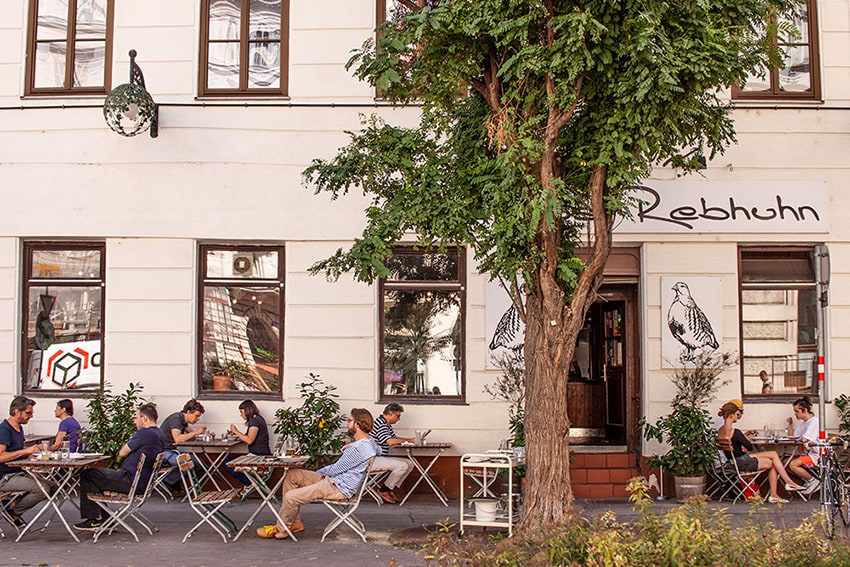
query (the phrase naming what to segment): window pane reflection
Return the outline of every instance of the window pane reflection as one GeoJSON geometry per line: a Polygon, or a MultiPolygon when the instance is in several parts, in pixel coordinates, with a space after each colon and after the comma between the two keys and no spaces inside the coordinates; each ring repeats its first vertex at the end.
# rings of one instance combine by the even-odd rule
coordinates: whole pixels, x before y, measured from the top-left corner
{"type": "Polygon", "coordinates": [[[456,396],[461,393],[461,379],[462,359],[460,316],[460,295],[452,291],[412,291],[384,290],[384,377],[383,394],[410,395],[433,395],[456,396]]]}
{"type": "Polygon", "coordinates": [[[102,254],[100,250],[51,250],[33,250],[32,255],[32,270],[31,277],[37,279],[99,279],[101,275],[102,254]]]}
{"type": "Polygon", "coordinates": [[[444,254],[434,253],[421,254],[417,253],[399,253],[394,255],[385,263],[390,271],[389,280],[402,280],[433,281],[458,280],[458,253],[448,253],[444,254]]]}
{"type": "Polygon", "coordinates": [[[51,42],[49,43],[38,43],[36,50],[36,55],[34,85],[37,88],[61,88],[65,86],[65,78],[66,46],[65,42],[51,42]]]}
{"type": "Polygon", "coordinates": [[[209,250],[206,255],[207,265],[206,277],[211,278],[240,278],[279,279],[279,256],[277,252],[273,251],[216,250],[209,250]]]}
{"type": "Polygon", "coordinates": [[[249,88],[278,88],[280,85],[280,43],[251,43],[249,49],[249,59],[251,62],[248,76],[249,84],[249,88]]]}
{"type": "Polygon", "coordinates": [[[40,0],[37,7],[36,38],[39,40],[45,40],[66,39],[68,24],[68,5],[67,0],[40,0]]]}
{"type": "Polygon", "coordinates": [[[85,87],[96,87],[104,84],[104,77],[106,46],[105,42],[78,42],[75,54],[74,69],[74,86],[85,87]]]}
{"type": "Polygon", "coordinates": [[[209,45],[208,87],[212,89],[235,89],[239,88],[239,52],[240,48],[238,43],[214,43],[209,45]]]}
{"type": "Polygon", "coordinates": [[[211,0],[210,4],[209,21],[209,40],[238,40],[240,36],[241,6],[241,0],[211,0]]]}
{"type": "Polygon", "coordinates": [[[101,39],[106,37],[107,11],[106,0],[78,0],[77,9],[76,34],[77,39],[101,39]]]}
{"type": "Polygon", "coordinates": [[[203,341],[201,386],[203,390],[229,390],[272,393],[280,391],[280,292],[277,286],[208,286],[203,287],[203,341]]]}

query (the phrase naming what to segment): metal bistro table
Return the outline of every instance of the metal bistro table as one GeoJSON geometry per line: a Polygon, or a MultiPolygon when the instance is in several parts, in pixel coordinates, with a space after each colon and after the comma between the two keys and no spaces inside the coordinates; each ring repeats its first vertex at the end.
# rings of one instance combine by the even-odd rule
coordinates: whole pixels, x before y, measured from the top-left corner
{"type": "Polygon", "coordinates": [[[237,446],[244,445],[242,441],[236,438],[223,440],[215,439],[207,441],[195,439],[175,445],[178,451],[203,455],[204,458],[196,459],[203,471],[199,481],[199,486],[203,486],[207,480],[211,481],[217,490],[223,490],[216,479],[220,479],[226,487],[235,488],[222,470],[221,467],[227,457],[237,446]]]}
{"type": "Polygon", "coordinates": [[[413,444],[404,443],[390,447],[393,450],[401,450],[405,451],[406,455],[420,475],[419,477],[399,504],[402,507],[420,483],[424,479],[445,506],[448,506],[448,500],[446,496],[429,474],[429,471],[446,450],[452,447],[452,443],[439,443],[413,444]],[[424,468],[421,463],[414,457],[416,453],[422,454],[423,453],[430,454],[433,451],[434,455],[424,468]]]}
{"type": "MultiPolygon", "coordinates": [[[[291,468],[301,468],[310,458],[306,456],[294,457],[276,456],[261,456],[248,454],[232,460],[229,465],[247,476],[255,490],[262,497],[259,505],[233,539],[235,542],[241,535],[253,522],[256,516],[266,507],[270,509],[277,520],[285,529],[292,540],[297,541],[295,537],[279,514],[280,505],[276,497],[285,479],[288,472],[291,468]],[[282,469],[283,473],[277,483],[270,487],[264,479],[261,473],[261,469],[282,469]]],[[[274,477],[270,475],[269,480],[274,477]]]]}
{"type": "Polygon", "coordinates": [[[102,468],[108,463],[108,457],[101,454],[85,453],[77,453],[78,457],[63,459],[33,460],[18,460],[7,463],[8,466],[19,467],[26,471],[36,482],[46,498],[45,504],[19,534],[16,541],[18,541],[36,525],[37,521],[48,509],[52,508],[67,530],[78,543],[80,540],[61,512],[61,505],[66,501],[72,499],[73,495],[71,489],[74,485],[71,481],[77,473],[83,469],[90,468],[102,468]],[[57,488],[51,496],[48,488],[51,482],[56,484],[57,488]]]}
{"type": "Polygon", "coordinates": [[[778,453],[783,461],[783,464],[787,467],[790,462],[797,453],[797,448],[801,446],[800,438],[783,436],[775,438],[753,437],[752,442],[757,451],[774,450],[778,453]]]}

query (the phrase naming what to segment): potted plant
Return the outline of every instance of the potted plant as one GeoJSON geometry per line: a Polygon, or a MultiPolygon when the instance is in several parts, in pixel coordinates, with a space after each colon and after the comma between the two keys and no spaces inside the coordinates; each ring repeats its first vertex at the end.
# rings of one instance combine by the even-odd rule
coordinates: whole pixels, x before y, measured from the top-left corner
{"type": "MultiPolygon", "coordinates": [[[[524,432],[525,375],[524,359],[521,352],[508,351],[495,358],[495,363],[504,370],[492,386],[485,385],[483,390],[494,399],[508,402],[508,420],[511,436],[508,440],[510,447],[505,448],[513,448],[515,455],[519,453],[524,456],[525,441],[524,432]]],[[[525,465],[520,465],[513,468],[512,474],[514,483],[513,494],[521,495],[523,482],[526,470],[525,465]]],[[[507,493],[506,483],[502,488],[503,493],[507,493]]]]}
{"type": "Polygon", "coordinates": [[[139,383],[130,383],[123,394],[112,394],[110,383],[106,382],[103,387],[97,390],[87,403],[89,418],[89,427],[83,429],[82,436],[86,451],[97,452],[110,456],[109,467],[115,467],[121,460],[118,455],[121,448],[132,436],[136,431],[134,420],[135,411],[145,400],[140,394],[144,387],[139,383]]]}
{"type": "Polygon", "coordinates": [[[644,438],[666,444],[669,448],[667,453],[651,460],[651,465],[660,467],[674,475],[677,500],[683,501],[690,497],[703,494],[705,489],[705,476],[717,455],[715,430],[709,413],[705,406],[715,399],[715,393],[719,385],[729,384],[729,380],[718,382],[722,372],[737,363],[737,358],[729,353],[703,352],[689,359],[680,359],[680,365],[674,372],[672,380],[677,389],[671,405],[671,413],[661,417],[653,424],[647,423],[645,417],[639,421],[644,430],[644,438]]]}

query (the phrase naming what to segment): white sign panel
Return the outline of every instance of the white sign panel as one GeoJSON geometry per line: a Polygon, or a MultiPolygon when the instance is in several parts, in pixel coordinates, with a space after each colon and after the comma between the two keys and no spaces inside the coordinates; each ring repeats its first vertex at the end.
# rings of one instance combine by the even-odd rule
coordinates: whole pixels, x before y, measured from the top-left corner
{"type": "Polygon", "coordinates": [[[683,362],[691,361],[697,355],[703,352],[722,351],[722,281],[720,277],[664,276],[661,279],[662,335],[662,368],[674,368],[681,367],[683,362]]]}
{"type": "Polygon", "coordinates": [[[623,219],[615,228],[616,233],[825,233],[829,231],[829,195],[826,183],[815,181],[716,181],[694,180],[658,181],[648,180],[630,194],[639,201],[632,209],[633,219],[623,219]]]}
{"type": "Polygon", "coordinates": [[[42,354],[38,388],[43,389],[64,389],[95,388],[100,386],[101,368],[101,344],[99,340],[51,344],[42,354]]]}
{"type": "Polygon", "coordinates": [[[521,354],[525,337],[525,325],[521,320],[508,294],[502,286],[496,281],[490,281],[486,284],[485,293],[485,321],[488,349],[485,368],[490,369],[497,369],[501,367],[498,363],[499,358],[509,351],[513,351],[521,354]]]}

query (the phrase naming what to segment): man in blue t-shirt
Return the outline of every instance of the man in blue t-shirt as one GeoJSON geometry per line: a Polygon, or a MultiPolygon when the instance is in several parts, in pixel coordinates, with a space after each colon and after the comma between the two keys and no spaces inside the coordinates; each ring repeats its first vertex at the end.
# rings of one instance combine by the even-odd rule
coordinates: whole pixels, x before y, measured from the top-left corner
{"type": "Polygon", "coordinates": [[[80,489],[80,510],[83,521],[75,525],[76,529],[93,531],[99,527],[102,521],[102,510],[98,504],[89,500],[88,494],[109,491],[126,494],[130,490],[141,455],[145,454],[145,461],[137,490],[142,491],[146,488],[156,456],[164,450],[164,437],[157,425],[158,414],[154,405],[147,403],[140,406],[135,414],[134,421],[137,431],[119,451],[119,456],[124,459],[120,469],[84,469],[81,474],[80,489]]]}
{"type": "Polygon", "coordinates": [[[36,481],[21,469],[16,467],[10,467],[6,463],[17,460],[27,458],[39,449],[39,445],[24,446],[25,437],[23,427],[33,417],[35,401],[25,396],[17,396],[12,401],[10,405],[9,417],[0,424],[0,491],[23,491],[27,493],[7,508],[7,520],[19,529],[26,525],[20,514],[45,498],[36,481]]]}

